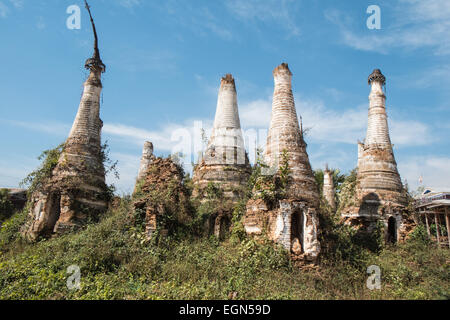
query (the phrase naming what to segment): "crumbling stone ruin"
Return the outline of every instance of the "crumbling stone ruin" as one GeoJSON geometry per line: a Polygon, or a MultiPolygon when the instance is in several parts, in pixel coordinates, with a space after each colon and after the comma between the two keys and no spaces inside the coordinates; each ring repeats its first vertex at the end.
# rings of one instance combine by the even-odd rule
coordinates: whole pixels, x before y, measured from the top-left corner
{"type": "Polygon", "coordinates": [[[153,144],[150,142],[146,141],[144,144],[143,151],[140,164],[137,180],[138,181],[144,178],[145,177],[149,167],[152,162],[155,158],[153,154],[154,148],[153,149],[153,144]]]}
{"type": "Polygon", "coordinates": [[[189,195],[186,188],[183,184],[183,180],[184,174],[183,169],[170,158],[165,159],[153,157],[152,161],[148,165],[146,171],[142,173],[142,177],[137,183],[133,197],[133,207],[132,218],[135,223],[140,219],[144,224],[147,238],[151,238],[157,230],[163,235],[175,230],[178,225],[186,225],[191,221],[191,217],[189,201],[189,195]]]}
{"type": "Polygon", "coordinates": [[[325,200],[331,208],[334,213],[336,210],[336,206],[335,191],[333,177],[333,172],[329,170],[328,166],[325,167],[324,173],[323,194],[323,196],[325,200]]]}
{"type": "MultiPolygon", "coordinates": [[[[214,125],[205,153],[194,168],[193,181],[195,187],[194,196],[200,199],[205,199],[208,186],[214,185],[220,189],[223,194],[224,200],[234,203],[243,197],[248,180],[251,173],[251,168],[245,148],[239,117],[235,81],[231,74],[227,74],[221,79],[214,125]]],[[[232,210],[219,210],[211,215],[210,227],[216,236],[220,237],[229,227],[231,219],[232,210]]]]}
{"type": "Polygon", "coordinates": [[[369,76],[368,82],[371,86],[367,133],[363,143],[358,143],[358,158],[356,188],[354,196],[355,200],[352,205],[342,208],[341,214],[345,223],[350,224],[370,233],[374,228],[379,220],[384,224],[386,241],[395,242],[404,238],[410,222],[405,221],[406,194],[398,172],[389,133],[385,103],[386,97],[383,88],[387,80],[378,68],[369,76]]]}
{"type": "Polygon", "coordinates": [[[270,127],[264,156],[266,164],[271,168],[264,170],[266,174],[280,176],[284,158],[287,162],[289,173],[285,195],[274,204],[258,196],[258,192],[254,192],[254,197],[248,201],[244,222],[245,231],[250,235],[260,236],[265,234],[268,238],[281,245],[292,253],[293,260],[315,262],[320,252],[320,244],[317,237],[318,233],[318,223],[319,193],[306,150],[307,146],[303,138],[303,134],[298,121],[292,89],[292,73],[284,62],[273,71],[275,85],[274,92],[270,127]]]}
{"type": "Polygon", "coordinates": [[[58,162],[51,175],[39,190],[33,193],[31,197],[30,221],[25,227],[24,233],[28,239],[35,240],[42,236],[47,237],[53,234],[59,234],[79,228],[90,219],[95,219],[108,208],[108,190],[105,180],[105,171],[103,163],[103,152],[101,144],[101,131],[103,123],[99,116],[100,106],[100,95],[102,88],[101,75],[106,69],[100,57],[97,35],[89,6],[86,5],[91,19],[95,40],[93,57],[87,60],[85,64],[86,69],[90,70],[90,74],[84,85],[84,90],[75,120],[58,162]]]}

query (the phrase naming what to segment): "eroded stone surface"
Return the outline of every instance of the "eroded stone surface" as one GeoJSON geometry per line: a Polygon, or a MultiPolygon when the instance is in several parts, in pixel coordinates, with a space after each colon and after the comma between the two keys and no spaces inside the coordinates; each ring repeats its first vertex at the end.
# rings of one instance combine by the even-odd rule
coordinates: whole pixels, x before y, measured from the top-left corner
{"type": "Polygon", "coordinates": [[[48,236],[74,230],[82,226],[90,217],[94,220],[107,209],[108,203],[107,187],[105,181],[105,170],[103,164],[101,141],[101,129],[103,124],[99,116],[100,106],[100,95],[102,87],[100,77],[101,71],[94,69],[85,83],[83,93],[77,114],[68,138],[65,144],[57,165],[53,171],[51,176],[42,189],[34,193],[31,198],[32,204],[30,215],[30,221],[25,233],[30,240],[34,240],[41,236],[48,236]]]}
{"type": "Polygon", "coordinates": [[[189,199],[187,191],[183,183],[183,169],[171,159],[154,158],[148,167],[145,173],[135,189],[133,196],[133,206],[134,210],[132,215],[139,214],[143,214],[147,237],[150,238],[159,226],[163,234],[174,230],[169,230],[171,224],[175,223],[186,224],[191,220],[189,209],[189,199]]]}
{"type": "Polygon", "coordinates": [[[270,128],[267,140],[265,156],[265,161],[271,168],[268,172],[278,176],[284,153],[288,156],[289,177],[284,198],[273,204],[258,198],[261,192],[254,192],[254,198],[248,201],[244,221],[244,226],[247,234],[258,237],[264,234],[273,241],[281,245],[295,256],[296,260],[306,262],[315,262],[320,252],[320,244],[318,240],[318,224],[317,211],[319,204],[319,194],[306,150],[306,144],[303,139],[301,128],[298,122],[291,85],[292,75],[287,64],[283,63],[273,71],[275,85],[270,128]]]}
{"type": "Polygon", "coordinates": [[[153,144],[150,142],[146,141],[144,144],[143,151],[140,164],[139,170],[137,178],[138,181],[145,177],[146,174],[151,163],[155,158],[153,154],[154,148],[153,149],[153,144]]]}
{"type": "Polygon", "coordinates": [[[194,168],[193,181],[196,188],[195,195],[200,197],[204,196],[204,191],[209,183],[214,183],[224,190],[226,199],[237,200],[242,194],[242,187],[245,186],[250,175],[251,169],[244,145],[238,111],[237,96],[235,82],[231,74],[227,74],[221,81],[213,130],[205,153],[197,166],[194,168]]]}
{"type": "Polygon", "coordinates": [[[328,166],[324,171],[323,195],[323,196],[333,211],[337,210],[336,209],[335,191],[333,177],[333,172],[328,169],[328,166]]]}
{"type": "Polygon", "coordinates": [[[397,168],[389,133],[385,103],[386,97],[383,88],[385,84],[385,78],[377,68],[369,77],[369,82],[371,86],[367,133],[364,143],[358,143],[358,162],[355,201],[357,205],[342,209],[342,215],[345,222],[352,225],[361,227],[369,232],[373,229],[377,222],[381,220],[386,227],[386,239],[393,236],[388,234],[389,225],[395,223],[395,236],[397,240],[404,238],[406,228],[404,223],[406,196],[397,168]]]}

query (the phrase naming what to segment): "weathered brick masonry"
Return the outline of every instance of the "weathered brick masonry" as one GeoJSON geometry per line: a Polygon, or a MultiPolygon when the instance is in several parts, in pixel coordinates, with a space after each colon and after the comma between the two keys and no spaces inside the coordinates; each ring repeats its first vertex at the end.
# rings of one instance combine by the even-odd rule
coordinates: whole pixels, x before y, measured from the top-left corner
{"type": "Polygon", "coordinates": [[[280,167],[283,151],[287,154],[290,172],[286,198],[281,200],[273,207],[261,199],[251,199],[247,204],[247,209],[244,221],[245,230],[248,234],[257,236],[265,234],[273,241],[280,244],[295,255],[295,260],[315,261],[320,251],[320,244],[317,237],[318,231],[318,221],[317,212],[319,205],[319,194],[306,150],[306,146],[297,117],[291,83],[292,75],[287,64],[283,63],[273,71],[275,87],[274,92],[270,127],[267,141],[265,155],[265,162],[272,168],[268,173],[277,173],[280,167]]]}
{"type": "MultiPolygon", "coordinates": [[[[205,192],[208,184],[212,183],[218,187],[223,191],[225,200],[233,202],[236,202],[243,197],[247,182],[251,173],[251,168],[245,148],[240,122],[238,110],[237,95],[235,81],[231,74],[227,74],[221,80],[214,124],[207,148],[202,158],[194,169],[193,180],[195,187],[194,196],[205,199],[205,192]]],[[[229,226],[231,219],[231,212],[224,211],[215,213],[211,218],[212,231],[218,236],[229,226]]]]}
{"type": "Polygon", "coordinates": [[[410,229],[410,221],[405,220],[405,214],[406,196],[397,167],[390,138],[385,104],[386,98],[383,88],[386,82],[385,76],[377,68],[369,77],[368,81],[371,86],[369,101],[368,124],[366,138],[363,143],[358,143],[358,163],[357,170],[356,201],[358,205],[344,208],[341,212],[345,222],[357,226],[361,226],[370,232],[378,221],[382,221],[386,228],[386,240],[393,241],[402,240],[410,229]]]}
{"type": "Polygon", "coordinates": [[[95,40],[93,57],[86,61],[85,67],[90,70],[90,74],[84,85],[84,90],[75,120],[57,165],[42,189],[35,192],[32,196],[32,205],[30,213],[30,219],[25,228],[24,232],[28,239],[34,240],[41,236],[49,236],[55,233],[63,233],[77,228],[84,224],[89,218],[95,219],[107,209],[108,203],[107,187],[105,183],[105,173],[101,143],[101,131],[103,123],[99,116],[100,110],[100,96],[102,88],[101,73],[105,71],[105,66],[101,60],[98,48],[98,41],[95,26],[91,16],[92,24],[95,40]]]}

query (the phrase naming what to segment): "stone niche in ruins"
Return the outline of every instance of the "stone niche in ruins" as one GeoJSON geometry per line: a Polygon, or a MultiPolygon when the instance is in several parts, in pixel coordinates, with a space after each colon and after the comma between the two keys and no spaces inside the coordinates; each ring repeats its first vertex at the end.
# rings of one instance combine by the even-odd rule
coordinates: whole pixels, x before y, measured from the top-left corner
{"type": "Polygon", "coordinates": [[[85,66],[91,72],[84,85],[84,89],[77,114],[68,138],[65,143],[59,160],[51,175],[31,197],[31,205],[30,218],[23,231],[28,240],[35,240],[40,237],[48,237],[54,234],[59,234],[79,228],[89,220],[96,220],[100,214],[106,211],[108,206],[109,194],[105,179],[105,171],[103,163],[103,152],[101,144],[101,131],[103,123],[99,116],[100,110],[100,96],[102,88],[101,75],[105,70],[105,66],[101,60],[97,42],[97,36],[94,23],[91,16],[92,25],[95,38],[94,53],[93,57],[87,60],[85,66]]]}
{"type": "MultiPolygon", "coordinates": [[[[146,164],[145,171],[140,172],[141,177],[137,182],[133,196],[133,211],[130,217],[135,221],[140,220],[144,222],[147,237],[150,239],[157,229],[162,234],[166,234],[174,231],[178,226],[187,224],[191,221],[192,217],[189,200],[189,195],[187,190],[183,183],[184,172],[181,166],[177,164],[170,158],[165,159],[153,156],[151,161],[146,164]]],[[[144,158],[146,154],[144,151],[144,158]]]]}
{"type": "Polygon", "coordinates": [[[386,241],[393,242],[403,240],[411,228],[412,220],[407,217],[406,207],[407,197],[398,172],[389,133],[386,109],[386,97],[383,88],[387,80],[378,68],[368,78],[371,89],[369,100],[368,124],[366,137],[363,143],[358,143],[358,158],[356,188],[353,196],[354,200],[351,205],[340,209],[344,222],[358,228],[363,232],[371,232],[380,220],[384,225],[386,241]]]}
{"type": "Polygon", "coordinates": [[[232,211],[232,205],[238,201],[243,197],[247,183],[251,173],[251,168],[245,148],[239,117],[235,81],[231,74],[227,74],[221,80],[213,129],[206,150],[196,166],[193,173],[194,192],[193,196],[205,202],[209,188],[218,188],[223,195],[223,201],[229,203],[231,210],[219,210],[211,214],[207,229],[220,237],[229,229],[232,211]]]}
{"type": "Polygon", "coordinates": [[[244,226],[247,234],[257,236],[265,236],[289,250],[294,260],[305,262],[315,262],[320,252],[320,244],[318,240],[318,223],[319,193],[306,150],[306,146],[297,116],[291,84],[292,74],[287,64],[283,63],[273,71],[275,85],[270,126],[264,157],[265,162],[269,167],[261,171],[263,175],[274,175],[275,179],[280,176],[280,168],[284,165],[282,161],[286,161],[289,168],[289,175],[284,195],[273,203],[259,198],[260,191],[254,191],[254,197],[248,201],[244,222],[244,226]]]}

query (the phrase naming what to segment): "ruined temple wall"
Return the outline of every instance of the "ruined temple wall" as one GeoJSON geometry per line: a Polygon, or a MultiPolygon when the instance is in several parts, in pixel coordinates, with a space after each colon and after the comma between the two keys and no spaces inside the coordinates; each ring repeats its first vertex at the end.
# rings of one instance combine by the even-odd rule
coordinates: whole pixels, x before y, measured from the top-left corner
{"type": "Polygon", "coordinates": [[[303,260],[311,262],[315,262],[320,252],[321,248],[318,238],[319,221],[315,209],[309,208],[307,203],[289,200],[280,200],[278,204],[275,208],[269,209],[266,203],[261,199],[252,199],[247,203],[246,212],[244,219],[244,225],[246,233],[257,238],[265,235],[271,240],[290,252],[298,241],[301,246],[296,253],[297,255],[296,260],[303,260]],[[301,234],[293,234],[293,215],[299,215],[301,223],[301,234]]]}

